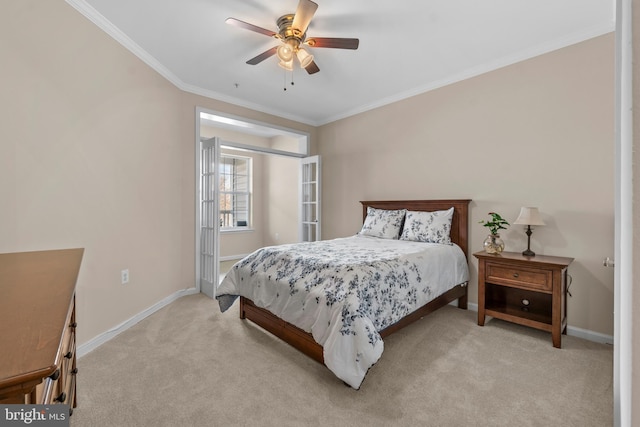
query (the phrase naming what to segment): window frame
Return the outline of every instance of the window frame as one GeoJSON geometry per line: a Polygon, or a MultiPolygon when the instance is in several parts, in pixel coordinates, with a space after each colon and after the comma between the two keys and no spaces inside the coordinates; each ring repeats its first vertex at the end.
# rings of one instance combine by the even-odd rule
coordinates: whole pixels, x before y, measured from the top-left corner
{"type": "Polygon", "coordinates": [[[243,156],[234,154],[220,153],[218,174],[220,178],[220,187],[218,191],[219,204],[220,206],[219,210],[220,232],[223,233],[253,231],[252,221],[253,222],[252,208],[253,184],[253,159],[249,156],[243,156]],[[229,191],[222,189],[224,178],[222,177],[232,175],[234,183],[237,174],[235,170],[230,173],[223,172],[226,165],[223,161],[227,159],[234,159],[246,161],[246,171],[247,190],[239,191],[233,190],[229,191]],[[236,225],[238,220],[233,221],[235,224],[230,226],[223,225],[222,216],[227,213],[231,215],[237,217],[235,213],[239,209],[234,209],[235,199],[240,196],[246,197],[247,208],[246,209],[246,217],[247,225],[240,226],[236,225]],[[222,198],[226,195],[231,195],[231,201],[232,209],[226,211],[223,207],[222,198]]]}

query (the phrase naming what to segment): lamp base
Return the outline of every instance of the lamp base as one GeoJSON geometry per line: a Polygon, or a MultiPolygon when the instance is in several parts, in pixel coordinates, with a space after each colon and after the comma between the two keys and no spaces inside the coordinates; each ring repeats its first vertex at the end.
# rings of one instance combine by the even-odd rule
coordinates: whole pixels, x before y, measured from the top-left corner
{"type": "Polygon", "coordinates": [[[535,253],[534,252],[530,250],[530,238],[532,233],[530,225],[527,225],[526,233],[527,235],[527,249],[521,253],[525,256],[529,256],[531,257],[535,256],[535,253]]]}

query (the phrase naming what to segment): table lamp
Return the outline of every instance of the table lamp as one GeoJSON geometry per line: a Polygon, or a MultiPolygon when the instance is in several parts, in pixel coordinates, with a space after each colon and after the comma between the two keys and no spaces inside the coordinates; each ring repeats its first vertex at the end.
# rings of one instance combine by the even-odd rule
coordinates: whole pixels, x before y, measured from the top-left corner
{"type": "Polygon", "coordinates": [[[541,225],[545,225],[539,213],[538,208],[534,207],[522,207],[520,213],[518,217],[513,223],[515,225],[527,225],[526,232],[528,238],[527,249],[521,253],[526,256],[535,256],[535,254],[530,248],[530,238],[532,233],[531,226],[541,225]]]}

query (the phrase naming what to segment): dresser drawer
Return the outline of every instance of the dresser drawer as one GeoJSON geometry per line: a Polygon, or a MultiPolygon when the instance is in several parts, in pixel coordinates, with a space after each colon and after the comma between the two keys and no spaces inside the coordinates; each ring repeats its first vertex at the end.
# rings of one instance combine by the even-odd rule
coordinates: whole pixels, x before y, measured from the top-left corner
{"type": "Polygon", "coordinates": [[[62,356],[62,360],[59,360],[59,362],[63,362],[71,358],[75,351],[75,328],[71,326],[73,316],[69,316],[66,323],[66,327],[61,341],[61,349],[60,356],[62,356]]]}
{"type": "Polygon", "coordinates": [[[497,263],[487,263],[485,269],[485,281],[491,283],[499,284],[526,289],[537,290],[551,292],[553,283],[552,271],[543,269],[520,267],[509,265],[505,265],[497,263]]]}

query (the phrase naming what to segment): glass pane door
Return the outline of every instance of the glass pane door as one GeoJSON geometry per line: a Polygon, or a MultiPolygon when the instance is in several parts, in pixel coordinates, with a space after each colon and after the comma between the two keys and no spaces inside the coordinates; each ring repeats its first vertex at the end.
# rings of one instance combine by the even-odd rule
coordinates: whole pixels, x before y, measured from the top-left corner
{"type": "Polygon", "coordinates": [[[201,142],[200,187],[200,286],[202,292],[213,298],[218,282],[218,271],[219,245],[218,240],[219,220],[217,199],[218,191],[218,176],[216,172],[216,166],[218,162],[219,145],[218,138],[213,138],[201,142]]]}
{"type": "Polygon", "coordinates": [[[320,220],[320,193],[320,156],[312,156],[301,159],[300,204],[301,227],[300,234],[300,240],[305,242],[310,241],[316,241],[321,239],[320,220]]]}

